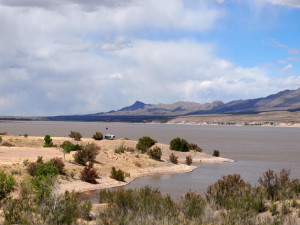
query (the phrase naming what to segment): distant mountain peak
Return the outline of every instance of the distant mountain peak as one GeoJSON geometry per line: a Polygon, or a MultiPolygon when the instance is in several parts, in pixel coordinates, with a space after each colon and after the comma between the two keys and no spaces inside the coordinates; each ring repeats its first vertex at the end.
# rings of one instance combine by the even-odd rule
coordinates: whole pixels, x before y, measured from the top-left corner
{"type": "Polygon", "coordinates": [[[134,111],[140,109],[144,109],[146,105],[147,106],[152,106],[148,104],[146,104],[140,101],[136,101],[133,105],[126,107],[123,108],[117,111],[134,111]]]}

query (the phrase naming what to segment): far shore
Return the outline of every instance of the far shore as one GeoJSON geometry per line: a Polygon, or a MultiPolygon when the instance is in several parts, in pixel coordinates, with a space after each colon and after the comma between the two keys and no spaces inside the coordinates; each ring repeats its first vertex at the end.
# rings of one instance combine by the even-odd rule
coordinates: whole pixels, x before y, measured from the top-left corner
{"type": "Polygon", "coordinates": [[[295,127],[300,128],[300,112],[277,111],[275,112],[268,112],[253,114],[223,114],[199,115],[183,116],[179,116],[168,121],[167,124],[179,124],[198,125],[207,126],[205,125],[214,126],[218,125],[223,126],[250,126],[273,127],[295,127]]]}
{"type": "MultiPolygon", "coordinates": [[[[67,176],[60,176],[56,187],[57,193],[62,193],[67,190],[69,191],[73,190],[83,192],[92,190],[116,187],[125,185],[137,178],[154,175],[172,174],[179,173],[185,173],[190,172],[197,168],[193,165],[189,166],[185,164],[185,160],[186,156],[191,155],[194,163],[223,163],[234,162],[234,160],[220,157],[214,157],[205,153],[192,151],[188,152],[179,152],[170,150],[168,145],[158,143],[155,145],[162,149],[162,156],[160,161],[155,160],[150,158],[147,154],[143,154],[136,150],[133,152],[127,152],[119,154],[114,152],[114,149],[122,145],[129,147],[135,148],[137,141],[133,140],[124,140],[120,139],[114,140],[106,140],[96,141],[90,138],[84,138],[80,141],[74,141],[70,138],[66,137],[52,137],[54,145],[60,146],[66,140],[77,144],[84,145],[88,143],[94,143],[101,148],[100,152],[96,159],[98,161],[93,165],[99,175],[98,184],[91,184],[80,180],[80,172],[84,167],[74,163],[73,156],[74,152],[65,156],[65,163],[67,176]],[[124,182],[117,181],[109,177],[112,166],[131,174],[127,177],[124,182]],[[174,153],[178,158],[178,164],[169,163],[169,154],[174,153]]],[[[2,144],[5,142],[12,144],[14,147],[0,146],[0,169],[12,174],[16,177],[17,181],[20,182],[28,175],[24,161],[35,162],[38,156],[42,156],[45,162],[55,157],[63,157],[62,149],[59,147],[43,148],[44,137],[28,136],[30,137],[18,136],[2,135],[2,144]]]]}

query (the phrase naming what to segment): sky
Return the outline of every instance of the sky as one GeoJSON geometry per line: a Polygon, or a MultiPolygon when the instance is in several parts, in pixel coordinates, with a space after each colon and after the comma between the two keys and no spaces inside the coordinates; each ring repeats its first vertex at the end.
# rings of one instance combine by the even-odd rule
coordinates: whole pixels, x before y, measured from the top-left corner
{"type": "Polygon", "coordinates": [[[233,100],[263,97],[288,89],[292,90],[300,87],[300,0],[84,0],[0,0],[0,115],[29,116],[42,116],[96,113],[119,109],[132,104],[138,100],[148,104],[169,103],[180,101],[188,101],[204,103],[220,100],[226,103],[233,100]]]}

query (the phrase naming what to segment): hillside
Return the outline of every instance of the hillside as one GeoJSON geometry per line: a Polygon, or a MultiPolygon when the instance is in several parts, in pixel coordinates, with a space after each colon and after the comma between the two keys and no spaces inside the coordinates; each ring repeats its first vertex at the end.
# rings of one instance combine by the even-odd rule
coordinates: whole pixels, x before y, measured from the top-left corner
{"type": "Polygon", "coordinates": [[[84,115],[62,116],[48,117],[47,120],[71,120],[94,121],[127,121],[131,122],[154,121],[154,120],[165,121],[178,116],[196,115],[215,114],[248,114],[277,111],[300,111],[300,88],[296,90],[287,90],[262,98],[232,101],[226,104],[221,101],[215,101],[211,103],[199,104],[201,103],[180,101],[172,104],[147,104],[137,101],[132,105],[119,109],[121,110],[84,115]]]}

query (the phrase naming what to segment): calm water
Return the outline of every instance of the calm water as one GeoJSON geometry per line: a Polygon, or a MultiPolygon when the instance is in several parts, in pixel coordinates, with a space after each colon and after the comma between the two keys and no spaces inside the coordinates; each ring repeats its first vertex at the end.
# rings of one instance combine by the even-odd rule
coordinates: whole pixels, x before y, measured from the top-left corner
{"type": "Polygon", "coordinates": [[[227,174],[240,173],[243,179],[255,184],[260,176],[268,169],[272,169],[278,171],[283,168],[291,169],[293,177],[300,177],[300,128],[260,127],[214,126],[180,125],[166,124],[143,124],[121,123],[83,122],[46,122],[0,122],[0,132],[6,131],[10,134],[15,135],[27,133],[32,136],[42,136],[49,134],[52,136],[68,136],[71,130],[79,131],[85,137],[91,137],[97,131],[115,134],[117,138],[125,137],[136,140],[142,136],[150,136],[154,138],[159,142],[169,144],[170,140],[178,136],[186,139],[190,142],[198,144],[206,153],[211,154],[214,149],[220,150],[221,156],[236,160],[238,162],[225,164],[200,164],[199,168],[190,173],[171,175],[156,176],[140,178],[127,185],[126,188],[139,187],[150,185],[154,187],[159,187],[163,193],[169,193],[174,197],[178,197],[186,193],[189,189],[197,191],[203,194],[208,186],[227,174]]]}

